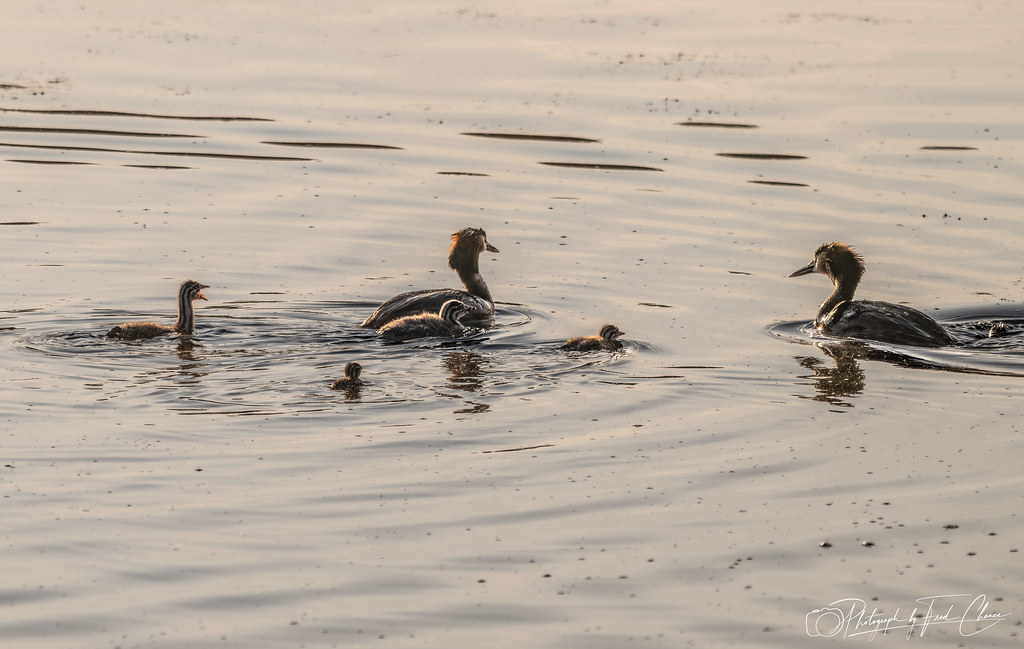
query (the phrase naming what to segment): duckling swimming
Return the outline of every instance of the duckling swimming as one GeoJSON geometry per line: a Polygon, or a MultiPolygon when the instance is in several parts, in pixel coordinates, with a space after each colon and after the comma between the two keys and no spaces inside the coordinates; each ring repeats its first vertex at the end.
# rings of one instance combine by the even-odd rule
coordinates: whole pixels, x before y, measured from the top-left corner
{"type": "Polygon", "coordinates": [[[361,327],[378,329],[389,322],[401,317],[423,313],[436,313],[447,300],[457,299],[470,307],[467,318],[473,320],[486,320],[494,314],[494,303],[488,288],[479,270],[479,257],[484,251],[499,253],[498,249],[488,242],[485,231],[479,228],[465,228],[451,235],[451,243],[448,261],[449,267],[457,273],[466,290],[448,289],[426,289],[407,292],[393,297],[384,303],[362,323],[361,327]]]}
{"type": "Polygon", "coordinates": [[[356,362],[348,362],[344,368],[344,377],[336,379],[331,385],[331,389],[337,390],[352,391],[358,390],[363,384],[360,378],[362,367],[360,363],[356,362]]]}
{"type": "Polygon", "coordinates": [[[438,313],[422,313],[403,317],[386,324],[377,331],[380,335],[395,340],[406,340],[423,337],[456,337],[465,333],[468,329],[460,322],[462,318],[473,310],[472,307],[458,300],[445,301],[438,313]]]}
{"type": "Polygon", "coordinates": [[[162,325],[151,322],[137,322],[125,323],[114,327],[107,332],[107,337],[129,340],[147,339],[173,333],[189,335],[194,332],[194,316],[192,302],[199,299],[208,300],[201,290],[210,287],[191,280],[187,280],[180,285],[178,295],[178,319],[173,326],[162,325]]]}
{"type": "Polygon", "coordinates": [[[935,347],[954,344],[952,337],[931,317],[910,307],[879,301],[853,300],[854,293],[865,270],[863,259],[851,246],[840,242],[822,244],[815,252],[813,260],[805,266],[793,272],[789,277],[796,277],[813,273],[825,274],[835,285],[833,292],[820,307],[814,321],[818,330],[828,335],[840,337],[853,337],[900,344],[935,347]]]}
{"type": "Polygon", "coordinates": [[[996,322],[992,323],[988,333],[988,338],[994,338],[1007,336],[1011,333],[1009,325],[1004,322],[996,322]]]}
{"type": "Polygon", "coordinates": [[[606,324],[600,330],[598,336],[585,336],[569,338],[560,348],[561,350],[572,351],[593,351],[597,350],[616,351],[621,349],[622,345],[617,339],[625,334],[613,324],[606,324]]]}

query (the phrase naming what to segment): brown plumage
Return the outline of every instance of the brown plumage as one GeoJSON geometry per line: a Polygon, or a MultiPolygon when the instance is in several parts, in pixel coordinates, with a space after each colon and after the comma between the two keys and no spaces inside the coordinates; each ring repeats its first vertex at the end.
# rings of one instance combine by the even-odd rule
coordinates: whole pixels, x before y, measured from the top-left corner
{"type": "Polygon", "coordinates": [[[114,327],[108,331],[107,337],[129,340],[147,339],[173,333],[188,335],[192,334],[194,330],[194,314],[192,302],[198,299],[207,300],[201,289],[210,288],[198,282],[187,280],[180,285],[178,293],[178,319],[172,327],[151,322],[137,322],[125,323],[114,327]]]}
{"type": "Polygon", "coordinates": [[[364,384],[360,378],[362,367],[360,363],[356,362],[348,362],[344,369],[344,377],[336,379],[331,385],[331,389],[337,390],[354,391],[359,389],[364,384]]]}
{"type": "Polygon", "coordinates": [[[472,308],[461,301],[453,299],[445,302],[441,307],[438,313],[422,313],[403,317],[392,321],[380,328],[378,332],[381,336],[394,340],[407,340],[424,337],[456,337],[466,333],[466,328],[460,321],[472,308]]]}
{"type": "Polygon", "coordinates": [[[601,329],[598,336],[584,336],[571,338],[562,345],[560,349],[568,351],[594,351],[598,350],[615,351],[621,349],[622,345],[617,339],[625,334],[613,324],[605,324],[601,329]]]}
{"type": "Polygon", "coordinates": [[[470,320],[487,320],[494,314],[494,303],[488,288],[479,270],[479,257],[484,252],[499,253],[498,249],[488,242],[485,231],[479,228],[465,228],[451,235],[451,243],[448,260],[449,267],[457,273],[466,290],[450,289],[426,289],[406,292],[393,297],[385,302],[362,323],[361,327],[378,329],[394,319],[421,313],[437,313],[445,302],[453,299],[461,301],[470,308],[466,316],[470,320]]]}
{"type": "Polygon", "coordinates": [[[864,260],[852,247],[842,242],[835,241],[818,247],[811,262],[792,273],[789,278],[815,273],[823,274],[835,284],[834,290],[821,305],[815,317],[814,324],[819,331],[832,336],[860,338],[882,342],[933,347],[952,345],[954,341],[948,332],[931,317],[911,307],[880,301],[853,300],[854,293],[865,271],[864,260]]]}

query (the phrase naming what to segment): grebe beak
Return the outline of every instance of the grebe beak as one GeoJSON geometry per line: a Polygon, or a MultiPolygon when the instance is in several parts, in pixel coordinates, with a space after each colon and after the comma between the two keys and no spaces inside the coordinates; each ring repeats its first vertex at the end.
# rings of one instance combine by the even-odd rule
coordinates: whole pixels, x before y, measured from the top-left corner
{"type": "Polygon", "coordinates": [[[485,246],[487,251],[495,253],[499,253],[500,251],[495,247],[488,242],[485,242],[485,246]]]}
{"type": "Polygon", "coordinates": [[[816,261],[811,261],[810,263],[803,267],[795,271],[787,277],[796,277],[801,276],[815,272],[816,265],[816,261]]]}

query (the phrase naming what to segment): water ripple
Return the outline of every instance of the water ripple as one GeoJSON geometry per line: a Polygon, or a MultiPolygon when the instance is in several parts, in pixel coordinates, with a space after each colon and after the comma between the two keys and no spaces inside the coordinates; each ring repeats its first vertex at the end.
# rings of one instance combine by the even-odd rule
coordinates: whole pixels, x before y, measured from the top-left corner
{"type": "Polygon", "coordinates": [[[371,305],[355,302],[294,302],[253,300],[203,307],[193,336],[172,335],[144,341],[121,341],[104,337],[108,324],[141,316],[107,309],[75,318],[48,320],[44,313],[11,326],[13,347],[57,366],[55,374],[75,373],[99,400],[161,404],[165,411],[181,415],[274,416],[336,411],[338,404],[417,404],[432,400],[456,404],[456,413],[487,413],[492,399],[527,398],[563,386],[576,390],[593,383],[627,386],[681,378],[674,373],[620,368],[624,362],[637,356],[661,354],[655,345],[626,339],[620,352],[566,353],[558,349],[565,338],[548,339],[537,334],[534,321],[546,316],[522,305],[499,305],[493,323],[457,339],[427,338],[396,344],[381,340],[375,331],[358,327],[371,305]],[[357,391],[335,392],[328,387],[351,359],[362,363],[364,386],[357,391]]]}
{"type": "Polygon", "coordinates": [[[1001,305],[994,307],[978,307],[938,311],[937,318],[956,340],[958,345],[940,348],[928,348],[892,344],[866,340],[833,338],[820,333],[809,321],[798,321],[777,323],[766,328],[769,335],[800,344],[816,345],[831,356],[841,355],[848,358],[885,361],[901,366],[969,373],[1024,377],[1024,305],[1001,305]]]}

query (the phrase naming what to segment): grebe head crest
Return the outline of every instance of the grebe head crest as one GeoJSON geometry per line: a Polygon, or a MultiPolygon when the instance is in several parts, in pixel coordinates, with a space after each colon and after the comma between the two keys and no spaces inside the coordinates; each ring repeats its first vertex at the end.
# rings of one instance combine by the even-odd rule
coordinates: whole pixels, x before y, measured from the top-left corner
{"type": "Polygon", "coordinates": [[[477,264],[478,257],[485,251],[496,253],[501,252],[487,241],[486,233],[483,229],[470,227],[461,230],[451,235],[451,245],[449,255],[449,267],[456,270],[477,264]]]}
{"type": "Polygon", "coordinates": [[[793,272],[789,277],[795,277],[817,272],[825,275],[835,283],[841,278],[852,278],[858,281],[865,271],[864,259],[850,246],[842,242],[834,241],[818,247],[811,262],[805,266],[793,272]]]}

